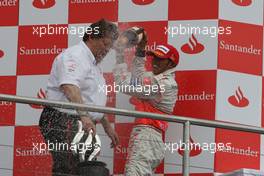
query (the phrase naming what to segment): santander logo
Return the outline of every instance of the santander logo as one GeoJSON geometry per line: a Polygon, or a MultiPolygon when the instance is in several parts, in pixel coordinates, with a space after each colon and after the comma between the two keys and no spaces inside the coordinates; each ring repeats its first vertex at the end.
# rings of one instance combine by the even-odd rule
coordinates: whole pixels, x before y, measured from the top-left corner
{"type": "Polygon", "coordinates": [[[181,47],[181,49],[184,53],[191,54],[196,54],[202,52],[204,50],[204,46],[200,43],[197,40],[193,34],[192,35],[189,39],[189,42],[185,44],[181,47]]]}
{"type": "Polygon", "coordinates": [[[235,95],[233,95],[228,98],[228,102],[232,105],[238,107],[245,107],[249,105],[249,100],[245,97],[244,96],[242,91],[240,87],[237,87],[239,88],[235,91],[235,95]]]}
{"type": "Polygon", "coordinates": [[[233,3],[239,6],[248,6],[252,4],[252,0],[232,0],[233,3]]]}
{"type": "Polygon", "coordinates": [[[132,0],[133,3],[137,5],[147,5],[152,3],[156,0],[132,0]]]}
{"type": "Polygon", "coordinates": [[[51,7],[55,5],[56,1],[55,3],[55,0],[34,0],[33,2],[33,6],[40,9],[46,9],[51,7]]]}
{"type": "Polygon", "coordinates": [[[3,58],[4,54],[4,53],[0,48],[0,59],[3,58]]]}
{"type": "Polygon", "coordinates": [[[184,154],[184,149],[186,149],[190,148],[190,157],[193,157],[198,155],[201,154],[202,150],[200,147],[191,147],[196,145],[194,145],[194,142],[191,136],[190,135],[189,143],[190,141],[189,147],[183,146],[184,145],[180,146],[179,150],[178,148],[178,153],[183,156],[184,154]]]}
{"type": "MultiPolygon", "coordinates": [[[[41,88],[38,93],[37,96],[37,98],[42,99],[46,99],[46,95],[45,91],[41,88]]],[[[44,107],[41,105],[30,104],[31,107],[35,109],[41,109],[44,107]]]]}

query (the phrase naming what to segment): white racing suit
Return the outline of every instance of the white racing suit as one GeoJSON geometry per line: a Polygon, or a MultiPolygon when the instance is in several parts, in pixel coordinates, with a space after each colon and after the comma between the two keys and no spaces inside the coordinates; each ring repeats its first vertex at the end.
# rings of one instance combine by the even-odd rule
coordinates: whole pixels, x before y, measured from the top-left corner
{"type": "MultiPolygon", "coordinates": [[[[178,87],[174,77],[175,68],[166,71],[158,75],[154,75],[150,72],[145,72],[145,58],[136,56],[133,61],[131,73],[127,71],[127,66],[125,63],[117,64],[114,70],[115,83],[120,86],[123,93],[133,96],[133,104],[135,105],[135,109],[139,111],[149,112],[163,114],[171,114],[175,105],[178,91],[178,87]]],[[[136,125],[133,129],[130,137],[129,146],[129,150],[125,170],[125,176],[135,176],[152,175],[156,167],[160,164],[164,157],[165,151],[165,146],[162,139],[162,133],[166,130],[168,123],[164,121],[147,119],[148,118],[136,118],[136,125]]]]}

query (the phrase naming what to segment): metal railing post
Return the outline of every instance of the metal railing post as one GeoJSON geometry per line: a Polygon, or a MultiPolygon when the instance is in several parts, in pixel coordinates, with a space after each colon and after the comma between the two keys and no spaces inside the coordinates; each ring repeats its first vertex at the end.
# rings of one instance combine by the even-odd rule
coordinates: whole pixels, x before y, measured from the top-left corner
{"type": "Polygon", "coordinates": [[[190,162],[190,146],[189,142],[191,141],[189,141],[190,135],[190,121],[186,121],[184,124],[183,131],[183,144],[187,147],[184,149],[183,162],[182,160],[183,165],[182,168],[183,172],[183,176],[189,176],[190,162]]]}

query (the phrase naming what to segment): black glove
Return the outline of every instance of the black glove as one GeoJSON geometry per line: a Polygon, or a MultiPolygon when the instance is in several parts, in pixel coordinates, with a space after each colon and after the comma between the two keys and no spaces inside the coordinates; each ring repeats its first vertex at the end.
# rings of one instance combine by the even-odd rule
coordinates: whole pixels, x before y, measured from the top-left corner
{"type": "Polygon", "coordinates": [[[145,57],[146,53],[146,46],[148,42],[146,30],[145,32],[144,30],[143,35],[143,36],[140,42],[137,44],[136,51],[135,55],[141,57],[145,57]]]}

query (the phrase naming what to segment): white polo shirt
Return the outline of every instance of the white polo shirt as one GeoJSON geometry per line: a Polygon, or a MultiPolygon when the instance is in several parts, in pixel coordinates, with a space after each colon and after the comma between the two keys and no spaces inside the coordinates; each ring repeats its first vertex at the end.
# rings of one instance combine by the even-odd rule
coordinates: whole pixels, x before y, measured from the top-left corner
{"type": "MultiPolygon", "coordinates": [[[[68,101],[68,100],[64,94],[60,89],[61,84],[72,84],[80,88],[81,93],[84,103],[87,104],[105,106],[107,97],[106,93],[100,89],[100,86],[103,87],[105,86],[105,80],[102,72],[100,68],[96,63],[95,58],[91,51],[82,40],[80,43],[65,50],[56,57],[53,63],[50,75],[48,82],[47,91],[47,98],[51,100],[68,101]]],[[[94,120],[103,118],[103,113],[92,112],[88,112],[94,120]]],[[[65,112],[76,113],[76,111],[60,108],[59,111],[65,112]]]]}

